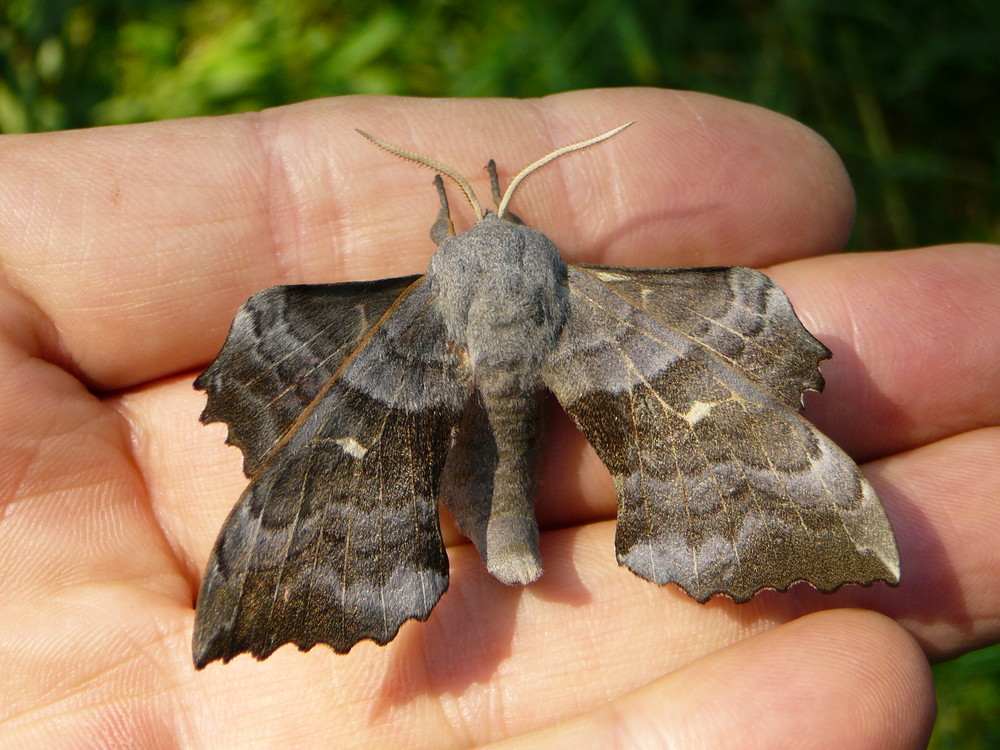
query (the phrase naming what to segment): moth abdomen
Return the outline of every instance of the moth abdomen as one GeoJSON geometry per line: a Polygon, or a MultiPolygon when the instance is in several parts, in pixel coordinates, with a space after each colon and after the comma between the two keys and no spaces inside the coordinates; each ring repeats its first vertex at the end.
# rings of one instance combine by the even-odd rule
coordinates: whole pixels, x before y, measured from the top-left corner
{"type": "Polygon", "coordinates": [[[488,381],[490,386],[475,391],[466,406],[456,440],[448,455],[440,485],[441,500],[453,514],[460,529],[475,545],[490,573],[506,584],[527,584],[537,579],[542,571],[539,547],[539,535],[534,509],[534,499],[543,438],[545,391],[538,389],[527,391],[519,387],[495,387],[495,382],[488,381]]]}

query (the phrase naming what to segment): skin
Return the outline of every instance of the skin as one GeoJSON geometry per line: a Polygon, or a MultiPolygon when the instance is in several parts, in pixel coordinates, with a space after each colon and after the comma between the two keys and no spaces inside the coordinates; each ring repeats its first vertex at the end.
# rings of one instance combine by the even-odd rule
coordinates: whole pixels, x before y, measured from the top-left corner
{"type": "MultiPolygon", "coordinates": [[[[1000,629],[999,503],[1000,253],[996,247],[963,245],[838,257],[853,218],[853,194],[841,162],[821,138],[791,120],[752,106],[691,93],[624,89],[567,93],[536,101],[430,101],[366,97],[315,101],[256,114],[0,139],[0,582],[0,747],[368,747],[540,747],[925,747],[935,703],[928,663],[997,642],[1000,629]],[[613,485],[592,451],[555,407],[538,503],[545,575],[530,587],[507,587],[488,576],[473,549],[444,520],[453,584],[427,623],[407,623],[388,648],[362,642],[347,656],[285,647],[262,664],[245,657],[195,673],[189,650],[196,592],[215,534],[244,485],[238,450],[224,445],[225,427],[198,424],[205,397],[191,389],[192,378],[217,353],[236,308],[250,293],[273,284],[374,278],[422,271],[434,247],[425,234],[438,209],[430,173],[379,152],[353,133],[356,126],[446,162],[469,176],[482,198],[490,193],[482,165],[492,155],[504,179],[552,148],[600,133],[629,118],[639,122],[614,140],[547,166],[518,192],[512,210],[553,239],[567,260],[632,265],[740,264],[765,268],[789,295],[808,328],[833,350],[824,395],[809,394],[807,415],[861,462],[887,509],[899,541],[904,583],[820,594],[802,584],[737,606],[722,597],[700,606],[673,587],[646,584],[614,564],[613,485]]],[[[470,220],[453,192],[453,214],[462,230],[470,220]]]]}

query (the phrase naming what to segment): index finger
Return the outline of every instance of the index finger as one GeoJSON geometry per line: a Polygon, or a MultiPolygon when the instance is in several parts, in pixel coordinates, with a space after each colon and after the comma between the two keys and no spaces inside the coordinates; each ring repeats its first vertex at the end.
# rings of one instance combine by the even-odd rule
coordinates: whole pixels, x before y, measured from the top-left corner
{"type": "Polygon", "coordinates": [[[422,272],[433,247],[426,234],[437,208],[430,174],[373,149],[353,131],[357,126],[447,163],[468,176],[479,193],[489,195],[481,164],[496,157],[503,179],[552,148],[600,133],[628,118],[639,122],[626,133],[586,153],[558,161],[535,176],[519,191],[514,211],[555,240],[567,260],[633,265],[761,265],[838,250],[848,236],[854,198],[841,163],[824,140],[794,121],[756,107],[699,94],[637,89],[571,92],[538,100],[421,100],[384,97],[350,97],[315,101],[255,114],[29,136],[6,136],[0,143],[6,174],[0,198],[0,252],[8,279],[35,308],[39,336],[48,351],[60,351],[92,388],[122,388],[203,365],[217,350],[238,305],[253,292],[276,283],[329,282],[422,272]]]}

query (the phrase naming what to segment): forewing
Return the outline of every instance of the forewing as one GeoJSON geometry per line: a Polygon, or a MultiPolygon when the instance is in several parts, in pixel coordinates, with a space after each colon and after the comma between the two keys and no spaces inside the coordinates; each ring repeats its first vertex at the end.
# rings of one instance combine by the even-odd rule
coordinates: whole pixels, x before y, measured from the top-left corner
{"type": "Polygon", "coordinates": [[[419,277],[411,276],[384,280],[333,284],[277,286],[256,293],[238,310],[225,343],[218,356],[196,380],[195,387],[207,391],[208,403],[200,419],[206,423],[221,421],[229,426],[228,442],[244,452],[244,472],[252,477],[284,433],[405,289],[419,277]]]}
{"type": "Polygon", "coordinates": [[[721,361],[739,370],[752,382],[769,390],[790,408],[801,410],[803,390],[822,390],[823,382],[818,363],[830,356],[829,350],[809,333],[797,318],[784,292],[760,271],[743,267],[645,269],[582,265],[577,267],[661,323],[695,340],[721,361]]]}
{"type": "MultiPolygon", "coordinates": [[[[569,273],[570,313],[558,345],[545,367],[544,380],[590,441],[615,480],[618,497],[616,548],[619,562],[643,578],[659,583],[676,582],[700,602],[720,592],[742,602],[764,587],[782,590],[801,579],[826,592],[846,583],[898,582],[898,555],[889,522],[872,489],[854,463],[832,441],[799,416],[786,386],[767,387],[780,370],[743,372],[736,357],[720,355],[709,334],[691,335],[690,326],[675,328],[634,305],[590,268],[571,268],[569,273]]],[[[737,338],[747,336],[735,320],[755,321],[758,316],[731,315],[718,300],[720,272],[711,268],[703,291],[706,313],[698,316],[696,295],[689,296],[687,320],[725,321],[737,338]]],[[[816,367],[818,350],[809,345],[801,355],[816,367]]],[[[690,271],[683,274],[685,285],[697,285],[690,271]]],[[[785,354],[785,360],[796,360],[794,345],[785,354]]],[[[806,365],[794,365],[791,371],[808,370],[806,365]]],[[[666,289],[655,292],[666,300],[666,289]]]]}
{"type": "Polygon", "coordinates": [[[438,481],[453,430],[470,391],[469,374],[446,338],[443,324],[432,303],[428,284],[419,281],[406,292],[287,431],[255,476],[225,523],[211,556],[198,600],[194,640],[195,663],[199,668],[215,659],[227,660],[244,651],[262,660],[286,642],[305,650],[322,641],[342,654],[363,638],[386,644],[407,619],[425,620],[448,584],[448,563],[440,533],[437,510],[438,481]]]}

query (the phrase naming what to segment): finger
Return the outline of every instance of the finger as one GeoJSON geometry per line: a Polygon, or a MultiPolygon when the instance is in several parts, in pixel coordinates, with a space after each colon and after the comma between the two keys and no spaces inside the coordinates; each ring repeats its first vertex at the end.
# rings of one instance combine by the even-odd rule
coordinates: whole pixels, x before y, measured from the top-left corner
{"type": "MultiPolygon", "coordinates": [[[[875,722],[872,736],[893,739],[877,727],[927,722],[929,688],[926,661],[910,637],[875,613],[838,610],[779,627],[775,638],[763,631],[774,624],[762,616],[747,653],[741,644],[724,652],[722,662],[712,655],[720,646],[746,640],[751,634],[740,621],[743,608],[763,614],[760,608],[745,604],[736,612],[724,607],[697,605],[667,588],[653,587],[612,566],[599,569],[587,564],[602,529],[592,527],[575,534],[559,532],[573,542],[573,552],[535,586],[509,588],[484,575],[473,576],[474,551],[466,549],[453,556],[454,584],[426,623],[407,623],[389,647],[359,643],[346,658],[319,646],[305,655],[286,645],[262,664],[244,655],[228,665],[212,665],[196,675],[179,656],[174,667],[200,699],[187,708],[198,725],[229,733],[247,730],[229,720],[234,704],[249,718],[268,714],[278,693],[285,708],[260,731],[300,733],[335,711],[341,717],[327,741],[352,740],[357,747],[375,741],[406,746],[426,744],[429,738],[452,737],[456,744],[476,745],[571,718],[645,686],[664,691],[661,710],[680,700],[678,720],[692,707],[682,696],[695,689],[704,697],[727,682],[732,690],[745,680],[750,683],[744,696],[785,684],[793,689],[785,710],[797,717],[822,706],[813,678],[832,690],[825,696],[859,720],[870,711],[887,710],[887,725],[875,722]],[[607,616],[616,602],[658,611],[658,619],[618,620],[607,616]],[[671,685],[669,674],[678,670],[685,679],[671,685]],[[708,683],[699,688],[698,672],[705,669],[708,683]],[[795,705],[794,695],[801,692],[804,705],[795,705]]],[[[715,711],[736,713],[739,708],[723,704],[691,715],[689,730],[715,711]]]]}
{"type": "MultiPolygon", "coordinates": [[[[822,367],[828,383],[824,394],[813,394],[806,414],[853,454],[885,454],[998,422],[1000,406],[994,396],[1000,385],[995,363],[1000,345],[992,332],[1000,330],[1000,255],[994,248],[968,245],[881,254],[859,254],[813,259],[770,269],[770,273],[790,292],[807,324],[834,350],[834,357],[822,367]],[[929,304],[913,304],[912,288],[932,282],[937,290],[929,304]]],[[[613,517],[615,504],[611,481],[595,454],[565,416],[555,409],[550,420],[552,436],[541,482],[539,516],[544,527],[551,528],[613,517]]],[[[156,412],[168,435],[189,434],[188,438],[173,444],[183,455],[175,459],[169,445],[154,450],[152,471],[169,471],[170,486],[188,486],[194,456],[216,458],[212,468],[227,466],[207,495],[218,498],[237,498],[241,484],[238,452],[220,445],[224,428],[200,429],[194,418],[203,405],[203,397],[186,391],[187,385],[179,386],[185,405],[156,412]]],[[[143,398],[157,399],[159,391],[129,396],[141,411],[143,398]]],[[[211,517],[223,517],[230,502],[222,499],[211,517]]],[[[193,528],[187,518],[183,528],[193,528]]]]}
{"type": "Polygon", "coordinates": [[[0,199],[0,248],[8,277],[52,322],[61,348],[92,386],[110,390],[203,365],[218,349],[235,309],[250,293],[276,283],[370,278],[422,271],[433,248],[426,235],[437,208],[429,174],[375,149],[353,132],[358,126],[447,162],[471,176],[483,195],[489,195],[481,165],[493,155],[506,176],[555,146],[588,137],[630,118],[640,122],[614,140],[546,167],[518,193],[515,210],[554,238],[568,259],[637,264],[707,264],[727,262],[759,265],[840,248],[849,230],[854,201],[842,165],[826,143],[799,124],[763,109],[703,95],[640,89],[567,93],[532,102],[501,100],[438,101],[367,97],[321,100],[253,115],[18,137],[0,140],[6,180],[0,199]]]}
{"type": "MultiPolygon", "coordinates": [[[[1000,424],[1000,370],[994,365],[1000,357],[1000,255],[995,246],[960,245],[905,251],[824,256],[771,267],[767,271],[788,294],[807,327],[834,352],[821,368],[827,384],[822,394],[808,393],[805,415],[859,461],[885,456],[981,427],[1000,424]]],[[[548,528],[614,516],[614,487],[596,455],[565,415],[556,412],[550,421],[551,447],[545,464],[540,494],[550,501],[540,509],[540,517],[548,528]]]]}
{"type": "MultiPolygon", "coordinates": [[[[996,553],[997,530],[1000,526],[1000,506],[995,502],[1000,488],[1000,428],[989,428],[962,434],[863,466],[890,518],[898,544],[901,562],[901,584],[895,589],[880,583],[867,587],[846,585],[830,595],[821,593],[802,583],[782,593],[765,590],[743,605],[719,596],[700,606],[673,585],[657,588],[622,570],[619,580],[611,580],[614,565],[614,529],[612,521],[588,525],[571,537],[566,530],[544,533],[542,584],[573,588],[573,578],[565,579],[566,569],[589,572],[585,582],[593,622],[600,623],[601,635],[575,633],[574,613],[551,612],[538,620],[558,632],[589,640],[612,639],[615,657],[624,661],[629,653],[639,660],[650,646],[641,639],[668,621],[671,635],[690,650],[686,656],[700,656],[698,649],[731,643],[774,623],[786,622],[808,612],[837,607],[860,607],[878,610],[903,624],[934,660],[946,659],[1000,640],[1000,589],[993,584],[1000,575],[1000,560],[996,553]]],[[[551,644],[541,642],[531,649],[542,654],[551,644]]],[[[543,494],[539,502],[550,508],[556,504],[543,494]]],[[[594,660],[593,653],[580,658],[594,660]]]]}
{"type": "Polygon", "coordinates": [[[1000,507],[995,500],[1000,492],[1000,428],[994,427],[961,434],[890,458],[868,464],[864,467],[889,513],[899,545],[901,562],[901,585],[893,592],[874,590],[849,594],[849,601],[876,608],[900,621],[917,639],[933,660],[946,659],[1000,641],[1000,589],[995,583],[1000,577],[1000,559],[997,555],[997,539],[1000,532],[1000,507]]]}
{"type": "Polygon", "coordinates": [[[806,415],[860,461],[888,455],[970,430],[1000,424],[1000,371],[996,366],[1000,351],[1000,247],[987,245],[953,245],[901,252],[853,254],[823,257],[775,267],[767,271],[788,293],[808,328],[833,351],[833,357],[821,367],[828,385],[822,394],[809,399],[806,415]]]}
{"type": "MultiPolygon", "coordinates": [[[[905,632],[884,618],[863,611],[839,610],[805,617],[724,649],[573,718],[493,745],[497,748],[539,747],[554,748],[601,747],[784,747],[793,738],[811,738],[808,746],[836,748],[925,748],[934,719],[934,688],[926,660],[905,632]]],[[[581,683],[593,677],[582,674],[581,683]]]]}

